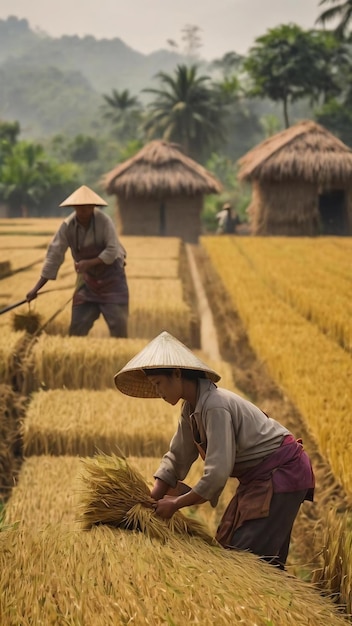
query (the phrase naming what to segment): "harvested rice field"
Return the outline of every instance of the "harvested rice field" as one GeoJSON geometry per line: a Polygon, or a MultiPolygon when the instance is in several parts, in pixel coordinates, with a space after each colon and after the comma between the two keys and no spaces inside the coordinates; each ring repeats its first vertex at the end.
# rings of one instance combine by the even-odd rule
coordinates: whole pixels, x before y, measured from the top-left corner
{"type": "MultiPolygon", "coordinates": [[[[345,623],[343,619],[328,601],[323,599],[312,586],[262,563],[251,554],[228,552],[200,538],[169,532],[162,540],[149,537],[146,533],[119,529],[104,525],[96,526],[88,531],[81,530],[76,518],[85,459],[40,456],[28,459],[23,466],[20,480],[9,501],[5,520],[8,530],[0,534],[0,610],[5,624],[21,623],[25,619],[32,623],[53,625],[57,623],[103,625],[124,624],[132,620],[138,624],[190,623],[227,624],[236,620],[248,624],[306,624],[312,626],[328,623],[333,626],[345,623]],[[21,584],[10,572],[21,571],[21,584]]],[[[156,459],[131,458],[128,462],[149,476],[156,459]]]]}
{"type": "MultiPolygon", "coordinates": [[[[123,237],[131,299],[128,340],[109,338],[104,320],[98,320],[88,337],[67,337],[71,299],[76,278],[68,254],[55,282],[49,282],[37,301],[0,316],[0,431],[4,445],[0,445],[0,626],[82,626],[218,624],[242,623],[248,626],[332,626],[348,623],[352,608],[352,557],[351,408],[351,238],[259,238],[242,237],[203,237],[198,245],[185,245],[176,238],[123,237]],[[315,504],[305,503],[295,523],[286,573],[278,571],[248,553],[222,550],[213,540],[222,515],[238,484],[230,478],[215,509],[208,504],[181,510],[183,515],[173,526],[161,525],[148,505],[154,474],[175,430],[180,409],[151,398],[145,401],[120,394],[114,387],[113,375],[162,330],[167,330],[188,345],[222,377],[219,384],[249,398],[301,438],[312,459],[317,481],[315,504]],[[197,280],[204,290],[213,321],[199,306],[197,280]],[[214,323],[220,357],[206,340],[214,323]],[[190,277],[189,256],[195,260],[198,276],[190,277]]],[[[22,299],[40,275],[40,260],[60,220],[0,220],[0,309],[22,299]]],[[[191,486],[200,479],[203,464],[199,458],[185,479],[191,486]]]]}

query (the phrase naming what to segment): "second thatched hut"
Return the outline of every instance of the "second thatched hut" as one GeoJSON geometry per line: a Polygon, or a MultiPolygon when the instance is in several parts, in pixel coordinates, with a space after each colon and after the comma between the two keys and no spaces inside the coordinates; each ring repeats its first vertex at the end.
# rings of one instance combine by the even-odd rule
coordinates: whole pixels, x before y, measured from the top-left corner
{"type": "Polygon", "coordinates": [[[300,236],[331,235],[352,235],[352,150],[322,126],[312,121],[307,120],[295,125],[267,139],[246,154],[240,161],[239,179],[252,183],[253,192],[251,205],[248,210],[252,233],[258,235],[286,235],[300,236]]]}
{"type": "Polygon", "coordinates": [[[116,194],[121,233],[128,235],[159,236],[177,236],[188,242],[197,242],[201,231],[201,214],[203,207],[203,197],[207,194],[216,194],[221,192],[221,186],[218,180],[202,166],[187,156],[174,144],[159,139],[149,143],[134,156],[116,167],[105,175],[102,182],[106,192],[110,195],[116,194]]]}

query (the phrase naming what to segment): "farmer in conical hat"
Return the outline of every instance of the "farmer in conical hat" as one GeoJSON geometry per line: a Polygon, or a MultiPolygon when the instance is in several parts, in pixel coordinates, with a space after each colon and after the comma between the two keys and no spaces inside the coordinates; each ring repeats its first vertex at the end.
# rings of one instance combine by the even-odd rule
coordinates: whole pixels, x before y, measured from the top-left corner
{"type": "Polygon", "coordinates": [[[314,488],[314,477],[310,461],[302,445],[287,428],[267,415],[252,403],[233,392],[217,386],[220,376],[199,359],[183,344],[165,330],[133,358],[114,376],[117,389],[130,396],[160,398],[172,405],[183,399],[179,425],[168,449],[154,475],[155,481],[151,494],[156,501],[155,513],[165,519],[171,518],[176,511],[184,507],[199,505],[208,501],[215,507],[229,477],[237,477],[239,485],[223,516],[217,531],[217,540],[226,548],[249,551],[284,570],[289,548],[291,530],[303,500],[313,500],[314,488]],[[204,461],[204,474],[192,488],[182,483],[199,454],[204,461]]]}
{"type": "Polygon", "coordinates": [[[40,278],[36,284],[27,294],[27,300],[30,301],[37,297],[37,292],[50,280],[55,280],[59,269],[64,260],[66,250],[70,248],[77,277],[77,281],[72,303],[72,314],[69,335],[86,336],[101,313],[107,324],[112,337],[127,337],[128,308],[129,294],[125,271],[126,251],[118,239],[113,221],[109,216],[98,208],[108,205],[102,198],[87,186],[81,186],[59,205],[63,207],[71,207],[75,210],[65,219],[49,245],[40,278]]]}

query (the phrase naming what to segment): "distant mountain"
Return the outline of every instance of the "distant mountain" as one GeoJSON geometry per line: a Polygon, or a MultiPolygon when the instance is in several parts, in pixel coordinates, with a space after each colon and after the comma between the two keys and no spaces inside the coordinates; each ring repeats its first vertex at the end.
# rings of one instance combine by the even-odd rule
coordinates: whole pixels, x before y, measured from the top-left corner
{"type": "Polygon", "coordinates": [[[160,71],[171,72],[183,58],[180,54],[166,50],[160,50],[148,55],[135,51],[118,38],[107,40],[97,40],[92,36],[64,36],[56,38],[31,30],[27,20],[9,16],[8,20],[0,20],[0,119],[18,119],[28,135],[45,135],[55,132],[80,132],[98,116],[98,105],[103,103],[102,94],[111,92],[113,88],[119,90],[128,88],[133,95],[140,95],[141,90],[152,85],[154,76],[160,71]]]}

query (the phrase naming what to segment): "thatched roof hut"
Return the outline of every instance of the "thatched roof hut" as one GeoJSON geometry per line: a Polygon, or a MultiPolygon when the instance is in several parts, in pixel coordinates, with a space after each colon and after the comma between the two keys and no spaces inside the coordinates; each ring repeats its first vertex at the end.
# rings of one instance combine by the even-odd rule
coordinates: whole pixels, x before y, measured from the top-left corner
{"type": "Polygon", "coordinates": [[[252,202],[248,210],[253,234],[264,235],[287,235],[308,236],[321,234],[332,235],[352,235],[352,150],[327,130],[317,123],[308,120],[297,124],[265,140],[240,159],[239,180],[251,182],[253,187],[252,202]]]}
{"type": "Polygon", "coordinates": [[[134,156],[107,173],[103,178],[103,186],[107,193],[116,195],[121,229],[124,235],[165,236],[175,236],[189,242],[197,242],[201,229],[201,214],[203,206],[203,195],[208,194],[216,194],[221,192],[221,186],[218,180],[202,166],[184,154],[176,145],[160,140],[156,140],[149,143],[134,156]]]}

